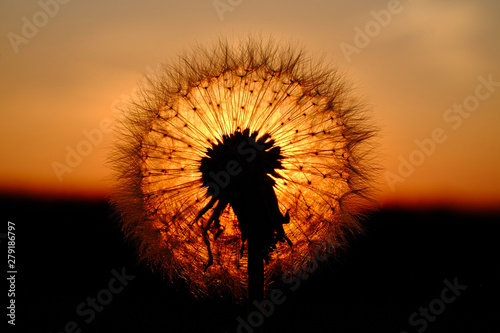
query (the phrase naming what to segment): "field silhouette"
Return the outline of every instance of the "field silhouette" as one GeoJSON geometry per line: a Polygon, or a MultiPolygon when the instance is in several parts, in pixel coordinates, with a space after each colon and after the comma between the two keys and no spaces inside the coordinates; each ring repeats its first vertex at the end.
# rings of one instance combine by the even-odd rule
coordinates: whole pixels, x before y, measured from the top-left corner
{"type": "MultiPolygon", "coordinates": [[[[415,332],[424,326],[409,324],[409,317],[441,296],[445,279],[468,287],[426,326],[425,332],[496,332],[498,328],[500,266],[498,262],[500,221],[499,214],[462,213],[443,210],[416,211],[396,210],[381,210],[373,213],[366,223],[366,235],[353,241],[348,252],[338,260],[318,270],[302,281],[295,291],[282,282],[275,285],[285,292],[286,301],[276,307],[264,323],[265,332],[415,332]]],[[[137,264],[133,246],[125,242],[107,202],[40,199],[4,196],[2,201],[4,221],[16,222],[16,262],[18,270],[16,289],[16,330],[26,332],[64,332],[67,322],[74,321],[83,332],[237,332],[237,316],[245,316],[245,307],[233,305],[228,299],[194,299],[187,289],[174,288],[147,267],[137,264]],[[76,308],[108,287],[114,270],[135,277],[88,321],[91,315],[78,315],[76,308]]]]}

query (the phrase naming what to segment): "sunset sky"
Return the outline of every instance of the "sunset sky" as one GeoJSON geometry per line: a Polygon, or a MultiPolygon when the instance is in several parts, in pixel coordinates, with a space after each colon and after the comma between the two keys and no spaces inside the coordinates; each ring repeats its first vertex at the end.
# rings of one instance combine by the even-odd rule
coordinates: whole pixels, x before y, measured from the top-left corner
{"type": "Polygon", "coordinates": [[[359,93],[369,101],[373,121],[381,129],[378,141],[383,170],[378,179],[378,199],[383,203],[402,203],[414,206],[447,204],[456,207],[500,207],[500,2],[492,0],[468,1],[366,1],[216,0],[186,1],[4,0],[0,4],[0,95],[1,100],[0,145],[3,156],[0,166],[0,191],[43,194],[54,193],[66,195],[106,195],[113,184],[109,179],[110,171],[104,164],[112,140],[111,121],[116,115],[116,105],[131,95],[144,73],[150,72],[161,62],[169,62],[196,42],[207,43],[221,36],[242,37],[248,34],[272,35],[277,39],[296,41],[312,54],[319,55],[348,73],[359,93]],[[67,165],[68,149],[87,149],[88,155],[67,165]],[[86,146],[86,133],[94,133],[95,145],[86,146]],[[56,173],[54,165],[65,165],[71,172],[56,173]]]}

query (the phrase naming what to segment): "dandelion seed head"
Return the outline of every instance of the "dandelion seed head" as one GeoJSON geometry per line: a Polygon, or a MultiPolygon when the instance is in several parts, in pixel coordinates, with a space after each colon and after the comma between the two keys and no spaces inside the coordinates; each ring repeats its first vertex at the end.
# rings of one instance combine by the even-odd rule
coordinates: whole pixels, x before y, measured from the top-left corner
{"type": "Polygon", "coordinates": [[[370,199],[370,181],[373,167],[370,163],[370,140],[374,133],[364,117],[363,106],[353,101],[347,82],[340,73],[311,60],[297,48],[270,40],[265,42],[252,38],[239,44],[221,41],[210,47],[199,46],[182,56],[175,65],[164,65],[159,73],[148,77],[138,97],[123,108],[125,119],[121,121],[113,162],[117,181],[117,188],[112,200],[120,215],[124,233],[137,244],[140,258],[173,279],[181,278],[195,295],[230,294],[237,300],[244,299],[247,285],[247,253],[241,255],[242,237],[234,207],[227,205],[220,214],[219,227],[208,230],[214,264],[204,270],[204,264],[210,259],[201,234],[215,208],[209,205],[223,186],[209,176],[208,165],[219,158],[216,170],[221,171],[232,161],[234,171],[243,166],[252,153],[244,156],[238,148],[243,141],[246,149],[267,145],[264,151],[269,153],[274,148],[275,159],[263,159],[268,175],[273,180],[280,213],[290,215],[289,223],[283,225],[284,232],[293,245],[277,243],[265,268],[265,280],[268,285],[273,278],[305,263],[324,249],[326,244],[339,248],[346,245],[346,235],[360,233],[361,228],[356,216],[370,199]]]}

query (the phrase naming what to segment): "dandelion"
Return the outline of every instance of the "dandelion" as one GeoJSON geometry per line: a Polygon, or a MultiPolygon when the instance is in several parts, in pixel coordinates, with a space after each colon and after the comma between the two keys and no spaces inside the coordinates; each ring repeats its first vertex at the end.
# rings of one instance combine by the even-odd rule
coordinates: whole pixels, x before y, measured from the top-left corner
{"type": "Polygon", "coordinates": [[[142,86],[138,97],[125,107],[113,160],[118,184],[112,202],[120,214],[122,227],[126,235],[137,244],[140,258],[173,280],[182,279],[195,295],[230,294],[237,300],[245,300],[248,287],[251,297],[262,297],[262,285],[267,287],[278,276],[308,262],[313,257],[346,245],[347,235],[362,232],[357,217],[370,200],[371,161],[367,158],[373,133],[365,118],[362,105],[349,94],[349,87],[342,75],[312,60],[292,46],[250,38],[238,45],[221,40],[210,47],[199,46],[179,58],[175,65],[165,65],[142,86]]]}

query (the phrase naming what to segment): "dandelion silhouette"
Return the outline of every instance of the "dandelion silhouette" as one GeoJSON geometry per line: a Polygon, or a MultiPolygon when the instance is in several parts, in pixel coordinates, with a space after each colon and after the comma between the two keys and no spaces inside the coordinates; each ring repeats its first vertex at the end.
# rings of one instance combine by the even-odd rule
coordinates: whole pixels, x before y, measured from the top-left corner
{"type": "Polygon", "coordinates": [[[365,119],[362,106],[349,95],[348,85],[339,73],[307,58],[304,53],[289,45],[250,38],[238,45],[222,40],[207,48],[199,46],[180,58],[176,65],[164,65],[161,71],[148,78],[138,97],[125,107],[113,160],[118,182],[112,202],[121,216],[122,227],[126,235],[137,243],[140,258],[164,273],[172,280],[179,278],[185,281],[194,295],[231,294],[236,301],[263,297],[264,290],[278,274],[291,271],[332,248],[346,245],[346,236],[362,231],[357,216],[369,200],[369,183],[372,166],[366,164],[370,138],[374,135],[365,119]]]}

